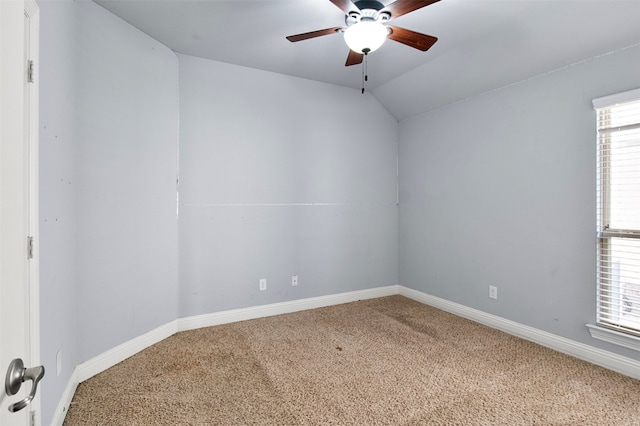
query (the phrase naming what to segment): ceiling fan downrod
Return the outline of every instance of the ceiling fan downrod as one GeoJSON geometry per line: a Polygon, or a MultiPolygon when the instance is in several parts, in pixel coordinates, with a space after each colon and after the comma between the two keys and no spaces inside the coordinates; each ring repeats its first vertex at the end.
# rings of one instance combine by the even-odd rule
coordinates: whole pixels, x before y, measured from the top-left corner
{"type": "Polygon", "coordinates": [[[364,58],[362,72],[362,87],[361,94],[365,94],[365,84],[368,80],[367,60],[370,49],[366,48],[364,49],[363,50],[364,58]]]}

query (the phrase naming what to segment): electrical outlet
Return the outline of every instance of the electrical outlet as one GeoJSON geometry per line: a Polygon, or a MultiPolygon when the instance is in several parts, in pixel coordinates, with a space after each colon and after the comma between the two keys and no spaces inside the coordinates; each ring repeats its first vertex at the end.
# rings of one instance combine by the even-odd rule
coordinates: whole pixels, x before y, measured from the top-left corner
{"type": "Polygon", "coordinates": [[[259,290],[262,291],[266,291],[267,289],[267,280],[265,279],[260,279],[259,282],[259,290]]]}
{"type": "Polygon", "coordinates": [[[298,277],[297,275],[293,275],[292,278],[291,282],[292,286],[298,286],[298,277]]]}
{"type": "Polygon", "coordinates": [[[492,299],[497,299],[497,287],[495,286],[489,286],[489,297],[492,299]]]}

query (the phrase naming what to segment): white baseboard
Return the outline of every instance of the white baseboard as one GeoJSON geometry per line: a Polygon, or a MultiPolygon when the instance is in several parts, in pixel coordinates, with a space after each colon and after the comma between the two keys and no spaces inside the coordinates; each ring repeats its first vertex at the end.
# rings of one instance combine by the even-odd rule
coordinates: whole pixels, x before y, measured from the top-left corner
{"type": "Polygon", "coordinates": [[[148,347],[169,337],[177,332],[177,319],[128,341],[109,350],[83,363],[78,366],[78,381],[82,382],[102,372],[148,347]]]}
{"type": "Polygon", "coordinates": [[[565,338],[531,327],[453,302],[399,285],[399,294],[417,301],[505,332],[512,335],[537,343],[541,345],[617,372],[640,380],[640,362],[626,357],[565,338]]]}
{"type": "Polygon", "coordinates": [[[78,378],[78,367],[76,367],[73,372],[55,410],[53,418],[50,424],[52,426],[62,426],[71,403],[77,387],[79,383],[78,378]]]}
{"type": "Polygon", "coordinates": [[[399,289],[397,285],[383,287],[349,292],[330,295],[264,305],[225,311],[214,313],[182,318],[178,320],[178,330],[183,331],[247,320],[272,316],[352,302],[356,301],[383,297],[398,294],[399,289]]]}

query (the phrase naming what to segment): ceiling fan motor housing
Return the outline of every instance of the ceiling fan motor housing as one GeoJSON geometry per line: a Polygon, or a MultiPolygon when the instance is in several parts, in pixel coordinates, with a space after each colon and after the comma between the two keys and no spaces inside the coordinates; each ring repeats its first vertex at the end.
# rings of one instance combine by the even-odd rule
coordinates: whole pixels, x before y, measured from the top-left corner
{"type": "Polygon", "coordinates": [[[381,2],[373,0],[360,0],[355,2],[354,1],[355,6],[359,9],[361,10],[370,9],[377,11],[381,10],[384,6],[381,2]]]}
{"type": "Polygon", "coordinates": [[[378,12],[385,7],[384,5],[378,1],[372,0],[361,0],[353,3],[358,7],[359,11],[352,11],[347,15],[345,17],[345,22],[348,27],[362,21],[383,22],[387,21],[391,18],[391,14],[388,12],[378,12]]]}

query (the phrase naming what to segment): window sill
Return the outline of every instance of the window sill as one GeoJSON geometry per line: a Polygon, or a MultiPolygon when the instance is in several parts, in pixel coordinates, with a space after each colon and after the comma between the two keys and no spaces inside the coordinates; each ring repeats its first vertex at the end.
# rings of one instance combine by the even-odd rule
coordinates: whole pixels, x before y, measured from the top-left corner
{"type": "Polygon", "coordinates": [[[640,338],[616,331],[595,325],[587,324],[591,337],[603,341],[635,350],[640,351],[640,338]]]}

